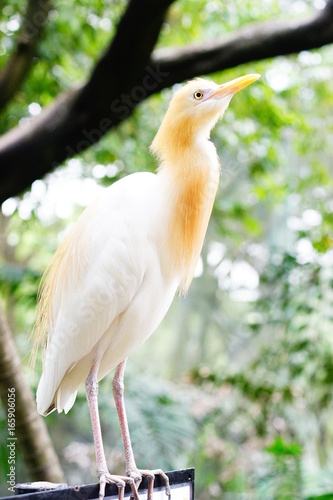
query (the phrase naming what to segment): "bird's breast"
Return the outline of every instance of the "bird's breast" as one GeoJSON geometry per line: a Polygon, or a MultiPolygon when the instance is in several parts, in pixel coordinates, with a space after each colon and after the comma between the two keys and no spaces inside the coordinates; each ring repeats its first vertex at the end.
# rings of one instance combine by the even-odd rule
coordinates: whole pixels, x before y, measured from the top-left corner
{"type": "Polygon", "coordinates": [[[169,206],[168,217],[164,227],[166,242],[166,251],[169,256],[170,262],[179,273],[181,283],[180,288],[185,292],[191,281],[199,258],[215,198],[219,177],[219,169],[199,168],[195,166],[186,170],[182,169],[172,171],[168,180],[169,188],[169,206]]]}

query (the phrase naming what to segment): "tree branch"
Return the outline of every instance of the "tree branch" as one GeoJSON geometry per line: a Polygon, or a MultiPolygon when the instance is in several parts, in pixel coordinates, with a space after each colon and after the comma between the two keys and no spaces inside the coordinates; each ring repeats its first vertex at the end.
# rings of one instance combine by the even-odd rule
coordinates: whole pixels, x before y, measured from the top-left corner
{"type": "Polygon", "coordinates": [[[333,0],[329,0],[325,9],[302,21],[269,22],[252,25],[232,35],[208,44],[194,45],[176,49],[165,49],[157,51],[149,58],[159,34],[165,13],[172,0],[131,0],[118,28],[117,33],[109,48],[97,65],[90,79],[85,85],[59,96],[54,103],[23,129],[17,128],[4,135],[0,140],[0,161],[4,174],[0,186],[0,202],[27,189],[33,180],[42,176],[67,158],[81,152],[97,141],[107,132],[129,116],[138,103],[162,89],[185,79],[233,67],[244,63],[316,48],[333,42],[333,0]]]}
{"type": "Polygon", "coordinates": [[[0,74],[0,111],[8,103],[20,87],[28,74],[31,68],[36,51],[36,48],[41,36],[44,27],[47,20],[48,13],[51,7],[50,0],[29,0],[27,8],[14,50],[5,67],[0,74]]]}
{"type": "MultiPolygon", "coordinates": [[[[85,149],[98,140],[110,129],[122,121],[132,112],[138,101],[121,106],[121,98],[134,90],[140,91],[143,80],[147,77],[153,79],[145,70],[151,53],[156,43],[167,9],[173,0],[130,0],[127,9],[120,22],[115,36],[108,50],[97,64],[89,80],[85,85],[62,94],[47,108],[25,128],[15,128],[0,138],[0,163],[3,173],[0,185],[0,202],[25,190],[35,179],[44,175],[65,159],[85,149]]],[[[139,96],[140,101],[149,94],[143,89],[145,93],[139,96]]]]}
{"type": "Polygon", "coordinates": [[[205,44],[195,44],[184,47],[160,49],[153,54],[153,58],[162,71],[172,73],[172,78],[176,73],[179,80],[192,78],[198,75],[212,73],[230,68],[253,61],[257,61],[278,56],[283,56],[321,47],[325,45],[333,43],[333,0],[330,0],[323,10],[304,20],[271,21],[253,24],[230,35],[205,44]]]}

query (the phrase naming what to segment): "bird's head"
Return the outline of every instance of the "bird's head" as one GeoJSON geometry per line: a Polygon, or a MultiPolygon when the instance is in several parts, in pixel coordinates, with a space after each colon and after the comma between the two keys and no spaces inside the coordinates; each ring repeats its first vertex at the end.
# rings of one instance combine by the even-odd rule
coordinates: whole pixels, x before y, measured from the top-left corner
{"type": "Polygon", "coordinates": [[[222,117],[228,106],[233,95],[258,79],[260,75],[256,74],[252,74],[240,77],[221,85],[218,85],[211,81],[199,78],[189,82],[176,93],[169,106],[168,114],[172,114],[173,117],[185,121],[190,120],[195,124],[198,129],[208,127],[210,131],[218,119],[222,117]]]}
{"type": "Polygon", "coordinates": [[[159,130],[152,144],[151,150],[163,159],[171,148],[186,146],[199,138],[207,139],[211,131],[218,119],[222,117],[228,106],[233,95],[250,84],[257,80],[261,76],[258,74],[251,74],[234,79],[221,85],[218,85],[211,81],[199,78],[191,81],[177,91],[170,103],[166,114],[159,130]]]}

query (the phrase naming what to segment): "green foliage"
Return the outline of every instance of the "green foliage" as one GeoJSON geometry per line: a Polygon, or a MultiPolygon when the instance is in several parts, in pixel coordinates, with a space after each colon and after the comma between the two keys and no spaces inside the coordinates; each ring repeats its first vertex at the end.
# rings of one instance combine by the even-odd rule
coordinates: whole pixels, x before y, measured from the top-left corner
{"type": "Polygon", "coordinates": [[[296,457],[300,456],[302,452],[302,448],[299,444],[294,442],[288,443],[284,442],[280,437],[277,437],[273,443],[265,448],[265,450],[275,456],[281,457],[282,456],[291,456],[296,457]]]}
{"type": "Polygon", "coordinates": [[[333,493],[326,493],[328,494],[319,495],[309,497],[308,496],[306,500],[332,500],[333,498],[333,493]]]}

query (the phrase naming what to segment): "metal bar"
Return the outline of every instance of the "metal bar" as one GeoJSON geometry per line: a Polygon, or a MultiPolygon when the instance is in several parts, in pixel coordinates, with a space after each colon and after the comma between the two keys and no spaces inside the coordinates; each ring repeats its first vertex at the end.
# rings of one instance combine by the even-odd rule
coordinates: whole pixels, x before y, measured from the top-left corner
{"type": "MultiPolygon", "coordinates": [[[[93,500],[98,499],[99,489],[99,483],[71,487],[64,485],[59,485],[58,488],[45,491],[45,488],[34,488],[34,484],[38,487],[38,483],[29,483],[16,485],[16,495],[20,495],[20,500],[93,500]]],[[[166,473],[170,479],[171,496],[171,500],[194,500],[194,468],[189,468],[168,472],[166,473]]],[[[160,476],[156,476],[154,487],[154,500],[166,500],[163,480],[160,476]]],[[[118,500],[118,490],[116,485],[106,485],[105,500],[118,500]]],[[[140,499],[145,500],[147,495],[147,482],[144,478],[139,489],[140,499]]],[[[130,488],[126,486],[125,499],[129,499],[131,494],[130,488]]],[[[0,497],[4,500],[13,500],[12,496],[8,497],[0,497]]]]}

